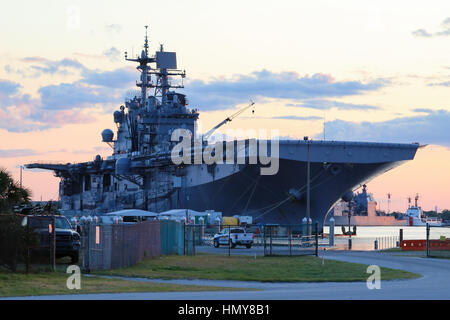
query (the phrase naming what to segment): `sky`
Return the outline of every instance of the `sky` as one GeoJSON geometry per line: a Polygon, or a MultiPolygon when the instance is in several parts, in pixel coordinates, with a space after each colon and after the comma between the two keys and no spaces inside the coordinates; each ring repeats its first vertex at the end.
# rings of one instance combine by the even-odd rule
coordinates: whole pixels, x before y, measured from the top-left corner
{"type": "MultiPolygon", "coordinates": [[[[138,54],[142,48],[145,24],[149,26],[150,51],[156,51],[162,43],[166,51],[177,51],[178,67],[186,70],[185,89],[191,107],[200,110],[200,127],[207,130],[253,100],[256,104],[254,115],[249,111],[227,125],[226,129],[278,129],[281,136],[297,139],[309,136],[313,139],[419,143],[428,145],[418,151],[415,159],[372,180],[368,185],[381,209],[387,210],[387,192],[392,194],[391,210],[405,211],[408,196],[420,195],[420,203],[425,210],[450,208],[450,1],[443,1],[273,1],[134,1],[132,6],[127,2],[43,0],[36,2],[18,0],[4,4],[0,17],[0,164],[19,179],[19,165],[37,161],[74,162],[92,160],[96,154],[107,156],[111,149],[101,142],[100,133],[105,128],[115,129],[112,114],[134,88],[138,75],[134,65],[123,60],[125,50],[131,56],[138,54]]],[[[58,199],[58,180],[50,171],[23,171],[23,184],[31,189],[34,200],[58,199]]]]}

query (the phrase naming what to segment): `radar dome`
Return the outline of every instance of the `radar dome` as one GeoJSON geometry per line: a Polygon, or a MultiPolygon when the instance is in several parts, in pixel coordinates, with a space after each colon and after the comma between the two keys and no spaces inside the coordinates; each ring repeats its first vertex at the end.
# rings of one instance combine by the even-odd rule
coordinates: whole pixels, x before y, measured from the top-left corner
{"type": "Polygon", "coordinates": [[[114,135],[113,131],[109,129],[106,129],[101,132],[102,137],[102,141],[105,142],[111,142],[113,141],[113,137],[114,135]]]}
{"type": "Polygon", "coordinates": [[[117,160],[115,166],[115,174],[120,175],[128,175],[130,172],[131,160],[128,158],[121,158],[117,160]]]}
{"type": "Polygon", "coordinates": [[[354,195],[353,191],[349,191],[347,192],[342,196],[342,200],[346,202],[350,202],[353,199],[354,195]]]}
{"type": "Polygon", "coordinates": [[[114,122],[117,123],[122,123],[124,114],[120,111],[115,111],[113,114],[114,118],[114,122]]]}

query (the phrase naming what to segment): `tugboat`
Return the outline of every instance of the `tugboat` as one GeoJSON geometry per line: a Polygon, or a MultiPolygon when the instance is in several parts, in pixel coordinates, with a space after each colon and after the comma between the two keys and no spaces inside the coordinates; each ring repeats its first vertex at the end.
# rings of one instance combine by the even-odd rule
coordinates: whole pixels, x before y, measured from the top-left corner
{"type": "Polygon", "coordinates": [[[406,213],[407,225],[410,226],[426,226],[427,224],[431,226],[442,226],[443,224],[441,220],[437,219],[431,219],[426,217],[423,212],[422,208],[418,205],[419,196],[420,195],[416,194],[415,199],[415,204],[411,206],[411,199],[409,196],[408,200],[409,204],[406,213]]]}

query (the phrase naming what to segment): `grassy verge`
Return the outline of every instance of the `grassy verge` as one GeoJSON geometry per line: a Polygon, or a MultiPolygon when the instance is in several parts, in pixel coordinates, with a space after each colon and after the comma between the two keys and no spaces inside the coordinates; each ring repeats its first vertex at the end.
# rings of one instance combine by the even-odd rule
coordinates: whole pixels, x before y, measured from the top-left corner
{"type": "MultiPolygon", "coordinates": [[[[118,269],[102,272],[103,274],[136,277],[172,279],[206,279],[274,282],[329,282],[366,281],[368,277],[367,270],[367,265],[330,260],[325,260],[323,265],[321,258],[311,256],[289,257],[263,257],[237,256],[207,255],[201,254],[194,256],[167,256],[145,260],[133,267],[118,269]]],[[[383,280],[402,279],[408,279],[420,277],[420,275],[401,270],[391,269],[381,267],[381,276],[383,280]]]]}
{"type": "Polygon", "coordinates": [[[402,249],[400,248],[388,248],[390,249],[385,249],[379,251],[381,252],[402,252],[402,249]]]}
{"type": "Polygon", "coordinates": [[[69,290],[66,286],[66,282],[69,275],[61,272],[28,274],[4,272],[0,272],[0,297],[32,296],[37,295],[72,294],[101,293],[138,292],[158,292],[181,291],[205,291],[228,290],[240,290],[240,289],[205,286],[198,286],[155,283],[130,281],[118,279],[108,279],[96,277],[81,277],[81,290],[69,290]]]}

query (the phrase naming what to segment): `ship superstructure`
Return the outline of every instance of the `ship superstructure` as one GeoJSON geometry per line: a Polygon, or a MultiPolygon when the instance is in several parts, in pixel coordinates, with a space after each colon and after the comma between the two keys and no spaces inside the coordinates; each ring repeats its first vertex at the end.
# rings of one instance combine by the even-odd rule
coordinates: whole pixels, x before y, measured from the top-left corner
{"type": "MultiPolygon", "coordinates": [[[[199,116],[198,110],[188,108],[187,96],[174,90],[184,87],[182,81],[187,73],[177,69],[176,52],[165,52],[162,45],[154,55],[150,55],[147,34],[142,51],[139,57],[124,58],[137,64],[141,79],[136,84],[140,90],[138,94],[127,98],[124,104],[112,115],[117,128],[116,135],[109,128],[102,131],[102,141],[113,147],[113,153],[104,160],[98,154],[93,161],[71,164],[31,163],[25,167],[53,170],[61,180],[59,193],[62,213],[68,214],[97,214],[132,208],[160,212],[172,209],[187,208],[201,211],[210,210],[220,211],[225,215],[252,215],[255,223],[299,223],[307,215],[322,224],[330,208],[345,194],[359,187],[374,177],[401,164],[405,161],[413,159],[419,144],[406,144],[299,140],[279,140],[279,171],[273,175],[261,175],[261,169],[264,165],[250,161],[229,163],[176,164],[172,161],[171,152],[178,141],[171,141],[173,131],[181,128],[190,131],[193,137],[197,137],[196,122],[199,116]]],[[[245,157],[249,156],[251,140],[245,140],[242,145],[245,157]]],[[[202,152],[210,146],[203,140],[199,145],[191,145],[202,152]]],[[[241,151],[237,142],[231,147],[235,155],[241,151]]],[[[232,120],[228,118],[213,129],[232,120]]]]}

